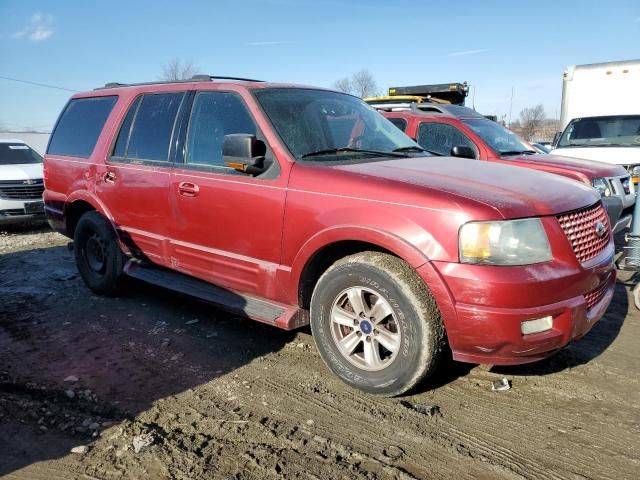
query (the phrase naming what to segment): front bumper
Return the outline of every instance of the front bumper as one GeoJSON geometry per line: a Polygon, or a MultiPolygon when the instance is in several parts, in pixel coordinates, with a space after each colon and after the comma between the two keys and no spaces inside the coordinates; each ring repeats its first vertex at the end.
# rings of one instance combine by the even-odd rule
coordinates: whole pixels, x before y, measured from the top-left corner
{"type": "Polygon", "coordinates": [[[608,249],[588,266],[550,263],[520,267],[493,267],[443,262],[432,262],[420,268],[419,273],[431,289],[441,311],[454,360],[474,363],[510,365],[527,363],[543,359],[574,340],[585,335],[604,314],[613,297],[616,277],[612,247],[608,249]],[[527,335],[521,334],[521,322],[546,317],[553,316],[553,328],[544,332],[527,335]],[[590,298],[588,306],[586,296],[590,298]]]}
{"type": "Polygon", "coordinates": [[[602,197],[603,205],[607,212],[612,228],[612,232],[614,235],[623,231],[630,226],[632,220],[633,204],[625,208],[623,201],[620,197],[616,196],[602,197]]]}
{"type": "Polygon", "coordinates": [[[0,199],[0,225],[16,224],[36,221],[40,221],[45,219],[43,202],[36,200],[14,200],[0,199]],[[34,204],[37,208],[29,207],[34,204]]]}

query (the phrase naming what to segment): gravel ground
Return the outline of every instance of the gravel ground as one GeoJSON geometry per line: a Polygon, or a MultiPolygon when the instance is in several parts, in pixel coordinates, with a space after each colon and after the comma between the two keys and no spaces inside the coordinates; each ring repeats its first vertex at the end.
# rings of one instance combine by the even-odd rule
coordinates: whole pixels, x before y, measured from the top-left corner
{"type": "Polygon", "coordinates": [[[640,470],[640,348],[640,314],[633,306],[628,285],[619,281],[614,301],[607,314],[586,337],[546,361],[523,367],[501,368],[448,363],[437,377],[413,394],[399,399],[374,398],[346,387],[323,366],[308,330],[285,332],[221,312],[208,305],[130,280],[119,298],[94,297],[78,277],[66,238],[43,229],[18,229],[0,233],[0,477],[12,479],[275,479],[279,478],[460,479],[636,479],[640,470]],[[511,391],[491,392],[491,383],[504,377],[511,381],[511,391]]]}

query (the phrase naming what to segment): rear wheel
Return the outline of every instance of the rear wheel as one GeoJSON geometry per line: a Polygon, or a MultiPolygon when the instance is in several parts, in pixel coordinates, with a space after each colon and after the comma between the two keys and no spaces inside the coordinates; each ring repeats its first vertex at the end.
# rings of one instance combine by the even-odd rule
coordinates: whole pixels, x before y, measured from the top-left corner
{"type": "Polygon", "coordinates": [[[76,227],[74,235],[74,248],[76,264],[80,274],[86,285],[95,293],[108,295],[116,292],[122,273],[125,258],[118,245],[116,236],[112,226],[109,221],[96,211],[91,211],[82,215],[76,227]]]}
{"type": "Polygon", "coordinates": [[[375,252],[363,252],[344,258],[333,265],[320,277],[313,294],[311,304],[311,326],[315,342],[324,361],[331,370],[347,383],[366,392],[390,396],[398,395],[406,392],[435,370],[445,345],[444,331],[438,309],[424,282],[410,266],[400,259],[391,255],[375,252]]]}

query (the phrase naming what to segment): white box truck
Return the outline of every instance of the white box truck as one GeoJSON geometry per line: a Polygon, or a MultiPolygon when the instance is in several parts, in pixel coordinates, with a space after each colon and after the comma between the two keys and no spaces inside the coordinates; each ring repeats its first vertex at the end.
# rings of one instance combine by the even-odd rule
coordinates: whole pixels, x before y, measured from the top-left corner
{"type": "Polygon", "coordinates": [[[631,177],[632,183],[615,181],[608,185],[612,192],[624,195],[624,209],[628,211],[635,202],[635,192],[640,174],[640,60],[631,60],[594,64],[569,66],[564,70],[561,112],[561,127],[563,131],[554,142],[554,148],[551,153],[556,155],[600,161],[624,166],[631,177]]]}

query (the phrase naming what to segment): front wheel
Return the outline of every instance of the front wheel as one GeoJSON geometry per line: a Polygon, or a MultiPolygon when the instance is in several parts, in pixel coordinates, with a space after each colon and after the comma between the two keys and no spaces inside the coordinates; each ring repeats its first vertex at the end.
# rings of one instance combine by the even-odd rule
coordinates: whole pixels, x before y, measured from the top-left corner
{"type": "Polygon", "coordinates": [[[74,248],[76,264],[79,272],[86,285],[95,293],[109,295],[116,292],[122,272],[125,257],[119,247],[114,229],[108,220],[96,211],[91,211],[82,215],[76,227],[74,234],[74,248]]]}
{"type": "Polygon", "coordinates": [[[331,370],[348,384],[367,392],[388,396],[399,395],[409,390],[435,370],[445,345],[444,332],[439,311],[426,285],[413,269],[398,257],[378,252],[363,252],[341,259],[329,268],[320,278],[313,293],[311,304],[311,326],[315,342],[324,361],[331,370]]]}

